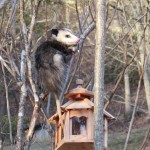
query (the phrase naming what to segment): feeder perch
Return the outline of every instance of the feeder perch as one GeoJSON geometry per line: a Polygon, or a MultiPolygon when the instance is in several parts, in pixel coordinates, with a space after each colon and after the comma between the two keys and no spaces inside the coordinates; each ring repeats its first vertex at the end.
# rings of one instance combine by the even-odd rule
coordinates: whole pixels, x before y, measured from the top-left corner
{"type": "MultiPolygon", "coordinates": [[[[59,117],[57,113],[52,116],[49,120],[50,123],[54,123],[57,127],[55,128],[57,128],[55,136],[55,150],[94,150],[94,136],[93,138],[94,130],[94,103],[89,100],[92,98],[94,98],[94,94],[86,89],[82,87],[83,83],[83,81],[79,79],[76,81],[77,87],[75,88],[68,92],[70,93],[65,94],[65,98],[68,99],[68,102],[61,106],[63,125],[63,130],[60,122],[59,117]]],[[[116,119],[110,114],[104,110],[104,145],[106,150],[107,148],[107,126],[108,120],[116,119]]]]}

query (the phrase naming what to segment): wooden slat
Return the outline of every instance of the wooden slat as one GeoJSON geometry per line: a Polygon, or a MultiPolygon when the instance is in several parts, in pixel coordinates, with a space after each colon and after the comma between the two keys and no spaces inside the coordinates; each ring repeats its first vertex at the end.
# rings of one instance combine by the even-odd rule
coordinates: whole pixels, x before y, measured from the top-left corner
{"type": "Polygon", "coordinates": [[[83,116],[88,117],[88,111],[91,111],[89,110],[71,110],[70,113],[70,118],[74,117],[75,116],[79,118],[79,117],[83,116]]]}
{"type": "Polygon", "coordinates": [[[65,142],[60,144],[62,145],[58,145],[60,146],[55,149],[57,150],[94,150],[94,142],[93,141],[87,142],[82,141],[78,142],[65,142]]]}
{"type": "Polygon", "coordinates": [[[56,130],[55,137],[55,148],[57,146],[58,140],[58,135],[56,130]]]}
{"type": "Polygon", "coordinates": [[[69,128],[69,112],[67,112],[66,115],[64,129],[64,140],[68,140],[69,138],[69,133],[70,135],[69,128]]]}
{"type": "Polygon", "coordinates": [[[69,101],[60,107],[63,109],[64,109],[68,106],[74,102],[76,101],[72,100],[69,101]]]}
{"type": "Polygon", "coordinates": [[[93,136],[94,128],[93,130],[94,126],[93,112],[92,111],[88,111],[88,117],[89,115],[87,122],[88,138],[89,140],[93,140],[93,136]]]}
{"type": "Polygon", "coordinates": [[[70,142],[73,141],[71,142],[75,142],[86,141],[84,142],[88,141],[88,139],[86,135],[71,135],[70,138],[70,142]]]}
{"type": "Polygon", "coordinates": [[[48,122],[51,123],[56,124],[58,120],[58,113],[55,113],[53,116],[48,119],[48,122]]]}
{"type": "Polygon", "coordinates": [[[67,106],[66,109],[89,109],[93,107],[87,103],[83,101],[75,101],[75,102],[67,106]]]}
{"type": "Polygon", "coordinates": [[[58,142],[61,141],[62,132],[62,128],[63,127],[59,126],[58,131],[58,142]]]}
{"type": "Polygon", "coordinates": [[[69,116],[69,126],[68,131],[69,129],[69,141],[71,139],[72,133],[72,119],[70,119],[70,114],[69,116]]]}

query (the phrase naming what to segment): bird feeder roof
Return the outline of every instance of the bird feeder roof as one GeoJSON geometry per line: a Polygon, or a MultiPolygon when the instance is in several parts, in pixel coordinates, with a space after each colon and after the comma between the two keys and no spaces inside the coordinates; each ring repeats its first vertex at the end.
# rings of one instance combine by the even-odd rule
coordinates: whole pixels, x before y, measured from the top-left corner
{"type": "Polygon", "coordinates": [[[90,99],[85,98],[84,100],[80,100],[76,101],[77,100],[71,100],[66,103],[65,104],[61,106],[62,110],[66,111],[70,109],[93,109],[94,107],[94,103],[89,100],[90,99]]]}
{"type": "Polygon", "coordinates": [[[65,98],[67,98],[69,100],[82,100],[86,98],[89,99],[94,97],[94,96],[93,92],[89,91],[86,89],[82,87],[83,83],[83,80],[79,79],[76,81],[77,87],[69,91],[69,93],[65,94],[65,98]]]}

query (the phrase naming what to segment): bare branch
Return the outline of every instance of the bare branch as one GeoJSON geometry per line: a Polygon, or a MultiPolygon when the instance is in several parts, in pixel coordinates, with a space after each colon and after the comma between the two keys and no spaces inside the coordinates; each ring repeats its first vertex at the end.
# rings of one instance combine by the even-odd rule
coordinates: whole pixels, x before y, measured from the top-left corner
{"type": "Polygon", "coordinates": [[[89,33],[93,31],[96,25],[95,22],[92,22],[88,27],[83,33],[80,37],[79,49],[80,51],[78,58],[76,63],[75,68],[73,72],[70,80],[66,89],[67,92],[71,84],[77,70],[79,62],[80,62],[81,55],[82,51],[82,47],[85,39],[89,34],[89,33]]]}
{"type": "Polygon", "coordinates": [[[9,0],[1,0],[0,3],[0,8],[1,10],[4,6],[5,8],[5,4],[6,5],[11,1],[9,0]]]}
{"type": "Polygon", "coordinates": [[[21,85],[21,92],[19,106],[18,116],[17,129],[17,140],[16,149],[18,150],[23,149],[23,131],[24,115],[24,110],[26,99],[27,94],[26,89],[27,91],[26,86],[26,76],[25,78],[26,70],[26,55],[24,49],[21,54],[21,70],[20,68],[21,80],[22,84],[21,85]]]}
{"type": "Polygon", "coordinates": [[[140,76],[139,82],[138,85],[136,97],[133,111],[132,116],[129,127],[128,132],[125,143],[124,148],[123,150],[126,150],[127,149],[127,145],[129,140],[130,135],[133,123],[136,110],[139,97],[139,94],[142,80],[143,76],[143,72],[144,73],[143,71],[140,76]]]}
{"type": "Polygon", "coordinates": [[[76,0],[75,4],[77,15],[79,26],[80,31],[82,34],[82,30],[80,18],[78,8],[78,0],[76,0]]]}
{"type": "Polygon", "coordinates": [[[150,126],[147,132],[142,145],[140,149],[141,150],[146,150],[146,145],[147,147],[150,136],[150,126]]]}
{"type": "Polygon", "coordinates": [[[16,11],[17,5],[18,0],[13,0],[13,3],[11,13],[9,18],[8,21],[5,32],[6,35],[8,30],[8,29],[10,26],[12,22],[16,11]]]}
{"type": "Polygon", "coordinates": [[[120,40],[118,42],[114,47],[109,53],[111,53],[114,49],[118,47],[118,46],[126,37],[127,35],[128,37],[128,34],[135,26],[148,12],[146,12],[140,17],[139,17],[132,27],[129,28],[129,29],[121,39],[120,37],[120,40]]]}
{"type": "Polygon", "coordinates": [[[6,63],[6,60],[3,59],[1,55],[0,57],[0,61],[2,65],[4,65],[11,75],[14,76],[13,72],[10,68],[6,63]]]}
{"type": "Polygon", "coordinates": [[[8,93],[8,87],[6,79],[6,76],[3,64],[2,65],[3,77],[4,81],[6,96],[7,108],[7,112],[9,124],[9,130],[10,134],[9,132],[10,138],[11,143],[13,143],[12,130],[11,116],[10,113],[10,107],[8,93]]]}

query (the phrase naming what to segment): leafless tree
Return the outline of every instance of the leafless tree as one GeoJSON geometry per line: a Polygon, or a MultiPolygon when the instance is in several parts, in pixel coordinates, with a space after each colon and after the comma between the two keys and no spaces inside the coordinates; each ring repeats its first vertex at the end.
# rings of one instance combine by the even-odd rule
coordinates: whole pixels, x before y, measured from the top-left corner
{"type": "Polygon", "coordinates": [[[25,72],[26,68],[26,57],[25,52],[23,49],[21,56],[21,68],[20,66],[21,70],[20,69],[21,77],[21,82],[22,80],[21,87],[21,92],[19,106],[18,117],[17,132],[17,140],[16,149],[23,149],[24,145],[23,136],[23,127],[24,117],[24,113],[26,98],[27,95],[26,82],[25,72]]]}

